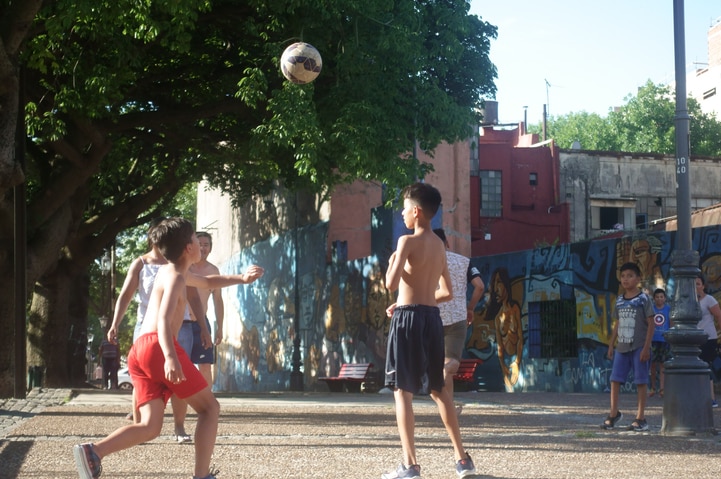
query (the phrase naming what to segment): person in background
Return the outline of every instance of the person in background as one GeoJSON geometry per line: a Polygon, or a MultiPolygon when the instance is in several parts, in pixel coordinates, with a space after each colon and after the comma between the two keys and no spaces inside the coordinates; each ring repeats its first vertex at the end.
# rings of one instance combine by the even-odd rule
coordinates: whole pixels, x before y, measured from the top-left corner
{"type": "Polygon", "coordinates": [[[653,294],[654,324],[655,328],[651,348],[650,387],[648,396],[653,397],[657,392],[660,398],[664,396],[664,385],[665,381],[664,368],[664,362],[670,359],[670,346],[665,339],[664,334],[670,327],[670,307],[666,302],[666,294],[663,289],[657,288],[653,294]],[[658,374],[658,389],[655,388],[656,380],[658,374]]]}
{"type": "MultiPolygon", "coordinates": [[[[191,355],[191,360],[196,364],[208,383],[212,388],[213,380],[211,368],[215,361],[215,357],[213,345],[208,348],[204,348],[200,341],[201,328],[198,323],[205,322],[207,329],[210,330],[210,324],[207,314],[208,303],[211,296],[213,300],[213,308],[215,319],[215,333],[214,344],[218,345],[222,341],[223,335],[224,307],[221,289],[210,290],[198,289],[203,314],[203,318],[198,318],[191,314],[195,320],[193,349],[191,355]]],[[[194,274],[202,276],[215,275],[219,274],[219,269],[207,259],[212,250],[212,236],[206,232],[196,232],[199,241],[201,254],[200,262],[191,265],[190,270],[194,274]]]]}
{"type": "MultiPolygon", "coordinates": [[[[454,386],[453,377],[459,367],[465,344],[468,326],[472,321],[474,309],[484,293],[485,286],[478,270],[470,264],[470,259],[462,255],[449,251],[449,245],[444,230],[441,228],[432,230],[444,243],[446,250],[446,258],[454,295],[450,301],[438,304],[443,325],[445,349],[444,378],[444,386],[453,398],[454,386]],[[469,282],[473,288],[470,300],[467,300],[466,292],[469,282]]],[[[456,411],[460,414],[462,406],[457,406],[456,411]]]]}
{"type": "Polygon", "coordinates": [[[120,365],[120,353],[118,345],[111,342],[104,338],[101,343],[99,350],[99,357],[101,358],[102,366],[102,383],[103,389],[118,389],[118,372],[120,365]]]}
{"type": "MultiPolygon", "coordinates": [[[[721,309],[717,300],[712,296],[706,293],[705,288],[705,278],[699,274],[695,281],[697,295],[701,312],[701,318],[697,327],[705,332],[708,336],[707,340],[701,347],[700,359],[708,363],[710,368],[712,363],[717,356],[718,332],[717,328],[721,327],[721,309]]],[[[715,398],[715,393],[713,385],[713,372],[711,372],[710,383],[710,388],[713,409],[719,406],[715,398]]]]}

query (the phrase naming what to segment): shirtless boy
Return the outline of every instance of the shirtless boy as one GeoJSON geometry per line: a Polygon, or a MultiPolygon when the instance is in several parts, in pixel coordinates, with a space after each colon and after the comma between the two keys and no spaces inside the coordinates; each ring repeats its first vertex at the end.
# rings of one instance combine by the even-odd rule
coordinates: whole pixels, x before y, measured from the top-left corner
{"type": "Polygon", "coordinates": [[[128,366],[137,394],[137,402],[141,418],[139,423],[121,427],[99,442],[76,445],[73,450],[80,479],[95,479],[102,473],[101,459],[110,454],[156,438],[161,432],[165,406],[172,393],[186,400],[199,415],[195,435],[195,455],[194,478],[214,478],[209,467],[216,439],[219,411],[219,405],[202,375],[194,366],[175,338],[182,324],[186,303],[186,285],[209,289],[238,284],[248,284],[263,275],[263,269],[252,265],[244,274],[201,277],[189,273],[189,266],[200,259],[199,242],[189,221],[179,218],[170,218],[161,222],[153,231],[153,240],[169,263],[158,270],[140,335],[128,355],[128,366]]]}
{"type": "MultiPolygon", "coordinates": [[[[198,289],[202,309],[203,317],[197,317],[191,309],[191,313],[194,318],[193,327],[194,337],[191,358],[212,388],[213,380],[211,367],[215,359],[213,344],[206,348],[201,344],[201,324],[205,322],[206,326],[210,331],[210,323],[207,316],[207,310],[209,301],[212,296],[216,328],[215,333],[214,345],[219,345],[223,337],[224,306],[221,289],[217,288],[213,290],[198,289]]],[[[212,237],[208,232],[195,232],[200,244],[201,258],[199,262],[191,265],[190,271],[196,275],[203,276],[216,275],[220,274],[219,269],[207,260],[212,248],[212,237]]]]}
{"type": "Polygon", "coordinates": [[[420,467],[417,460],[414,439],[414,415],[412,403],[414,393],[419,390],[423,376],[427,373],[431,397],[436,403],[454,449],[457,475],[462,478],[476,473],[473,462],[462,445],[459,425],[451,394],[444,386],[444,351],[443,328],[437,303],[450,300],[452,296],[452,287],[447,265],[444,243],[432,232],[431,221],[441,203],[440,192],[429,184],[417,183],[404,188],[402,216],[405,226],[415,232],[399,237],[396,251],[390,256],[385,285],[391,291],[398,291],[397,301],[386,310],[391,318],[386,359],[386,386],[394,390],[397,423],[401,441],[403,457],[402,462],[395,471],[381,475],[383,479],[420,478],[420,467]]]}

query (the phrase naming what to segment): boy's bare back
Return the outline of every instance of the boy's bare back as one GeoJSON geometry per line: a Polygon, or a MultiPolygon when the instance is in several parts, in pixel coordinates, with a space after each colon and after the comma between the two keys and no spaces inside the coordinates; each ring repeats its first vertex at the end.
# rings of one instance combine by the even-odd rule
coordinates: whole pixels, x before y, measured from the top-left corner
{"type": "Polygon", "coordinates": [[[436,235],[429,230],[424,230],[419,234],[407,235],[399,238],[398,248],[395,254],[402,268],[398,290],[397,305],[419,304],[433,306],[437,305],[436,294],[440,280],[444,272],[447,274],[447,265],[444,245],[436,235]]]}
{"type": "MultiPolygon", "coordinates": [[[[419,200],[412,198],[412,191],[404,198],[402,215],[405,226],[413,230],[413,234],[401,236],[398,240],[397,250],[390,256],[386,279],[386,286],[391,291],[399,290],[396,305],[408,305],[412,304],[436,306],[438,302],[447,301],[453,298],[444,245],[431,229],[430,222],[440,203],[440,195],[437,196],[437,203],[426,207],[432,211],[425,211],[419,200]]],[[[436,190],[427,185],[425,186],[437,194],[436,190]]],[[[422,189],[423,185],[415,186],[422,189]]]]}

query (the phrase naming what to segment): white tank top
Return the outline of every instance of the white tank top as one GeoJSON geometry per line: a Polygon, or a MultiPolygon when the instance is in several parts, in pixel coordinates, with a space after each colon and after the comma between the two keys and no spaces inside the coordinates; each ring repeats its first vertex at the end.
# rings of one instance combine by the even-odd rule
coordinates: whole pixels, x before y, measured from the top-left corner
{"type": "Polygon", "coordinates": [[[137,320],[140,324],[144,319],[156,276],[161,265],[159,264],[147,264],[142,256],[141,259],[143,266],[139,274],[138,299],[139,304],[138,305],[137,320]]]}

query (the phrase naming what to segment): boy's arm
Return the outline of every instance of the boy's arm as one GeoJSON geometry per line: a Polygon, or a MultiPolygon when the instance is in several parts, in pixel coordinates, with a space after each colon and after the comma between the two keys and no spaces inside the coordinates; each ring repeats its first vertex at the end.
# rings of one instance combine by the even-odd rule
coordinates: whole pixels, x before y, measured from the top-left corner
{"type": "Polygon", "coordinates": [[[645,340],[643,348],[640,355],[640,361],[646,361],[650,359],[650,349],[655,329],[655,324],[653,319],[653,315],[646,317],[647,325],[647,331],[645,340]]]}
{"type": "Polygon", "coordinates": [[[444,256],[444,268],[439,281],[439,286],[435,292],[435,299],[437,303],[445,302],[449,301],[453,298],[453,294],[452,285],[448,268],[447,263],[445,260],[445,254],[444,256]]]}
{"type": "Polygon", "coordinates": [[[708,309],[710,310],[709,311],[712,315],[715,321],[714,326],[717,330],[721,329],[721,308],[718,303],[708,309]]]}
{"type": "Polygon", "coordinates": [[[613,357],[613,353],[618,332],[618,320],[615,320],[613,325],[612,332],[609,342],[607,357],[610,359],[614,358],[613,357]]]}
{"type": "Polygon", "coordinates": [[[402,236],[398,239],[397,250],[390,256],[388,268],[386,275],[386,288],[390,291],[395,291],[398,289],[404,266],[408,255],[406,243],[406,236],[402,236]]]}
{"type": "Polygon", "coordinates": [[[470,325],[473,319],[473,313],[478,303],[482,297],[485,290],[485,285],[483,281],[480,277],[474,277],[471,282],[473,289],[472,295],[467,305],[467,321],[470,325]]]}
{"type": "MultiPolygon", "coordinates": [[[[264,271],[260,266],[252,265],[247,269],[245,273],[238,275],[216,275],[202,276],[192,273],[186,275],[187,284],[198,288],[209,289],[215,289],[238,284],[247,284],[251,283],[259,278],[263,275],[264,271]]],[[[203,315],[199,317],[205,317],[203,315]]]]}
{"type": "Polygon", "coordinates": [[[117,344],[117,340],[118,330],[132,298],[139,286],[139,276],[142,265],[142,258],[137,258],[131,265],[126,275],[122,288],[115,305],[113,316],[113,320],[107,334],[107,339],[114,344],[117,344]]]}
{"type": "Polygon", "coordinates": [[[216,324],[216,330],[215,345],[219,344],[222,340],[223,336],[224,310],[224,303],[222,297],[222,291],[219,289],[214,289],[211,294],[212,294],[216,324]]]}

